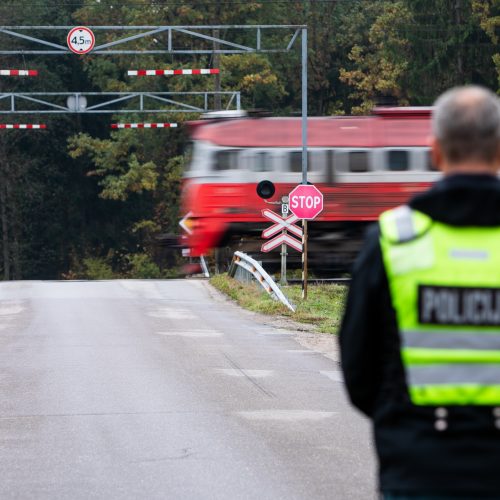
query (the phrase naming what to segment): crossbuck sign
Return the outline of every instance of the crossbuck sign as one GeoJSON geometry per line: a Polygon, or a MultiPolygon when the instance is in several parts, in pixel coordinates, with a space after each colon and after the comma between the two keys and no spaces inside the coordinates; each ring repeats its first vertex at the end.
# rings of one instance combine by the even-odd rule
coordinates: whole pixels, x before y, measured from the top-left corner
{"type": "Polygon", "coordinates": [[[280,233],[279,235],[273,238],[262,245],[261,250],[263,252],[268,252],[278,247],[283,244],[285,244],[302,253],[302,243],[287,233],[289,232],[300,238],[302,237],[302,229],[295,224],[299,219],[296,215],[291,215],[287,217],[283,217],[269,209],[265,209],[261,211],[263,216],[275,223],[270,227],[264,230],[261,236],[266,239],[280,233]]]}

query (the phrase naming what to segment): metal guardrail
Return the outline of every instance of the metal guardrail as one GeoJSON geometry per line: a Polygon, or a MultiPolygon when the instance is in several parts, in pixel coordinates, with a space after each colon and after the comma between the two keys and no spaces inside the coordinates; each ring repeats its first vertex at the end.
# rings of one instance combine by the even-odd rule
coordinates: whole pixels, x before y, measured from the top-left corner
{"type": "Polygon", "coordinates": [[[261,285],[267,292],[267,293],[283,303],[287,307],[295,313],[295,308],[289,301],[272,278],[262,267],[258,262],[243,252],[235,251],[232,262],[228,272],[228,275],[232,277],[236,277],[238,268],[243,269],[252,275],[261,285]]]}
{"type": "Polygon", "coordinates": [[[204,258],[204,256],[200,256],[200,264],[205,278],[209,278],[210,276],[208,267],[204,258]]]}

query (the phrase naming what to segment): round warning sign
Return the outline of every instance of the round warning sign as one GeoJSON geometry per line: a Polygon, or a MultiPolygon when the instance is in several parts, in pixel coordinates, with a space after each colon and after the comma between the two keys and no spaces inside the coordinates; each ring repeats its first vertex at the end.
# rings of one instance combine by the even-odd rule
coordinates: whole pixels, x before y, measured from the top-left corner
{"type": "Polygon", "coordinates": [[[95,37],[93,32],[88,27],[79,26],[74,28],[68,33],[67,40],[67,45],[71,51],[77,54],[85,54],[90,52],[94,48],[95,42],[95,37]]]}

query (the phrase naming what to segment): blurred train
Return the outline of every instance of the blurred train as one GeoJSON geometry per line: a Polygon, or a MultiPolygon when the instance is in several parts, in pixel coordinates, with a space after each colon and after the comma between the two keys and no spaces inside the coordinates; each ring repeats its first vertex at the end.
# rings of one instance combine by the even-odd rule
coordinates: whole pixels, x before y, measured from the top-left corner
{"type": "MultiPolygon", "coordinates": [[[[308,119],[308,181],[316,185],[324,194],[324,210],[309,226],[309,260],[312,267],[328,272],[345,271],[357,253],[367,224],[374,222],[382,211],[403,203],[410,197],[428,188],[440,175],[432,165],[429,148],[431,108],[376,108],[369,117],[321,117],[308,119]]],[[[243,118],[201,120],[190,123],[192,142],[191,159],[184,175],[182,194],[182,212],[190,233],[183,238],[183,244],[190,249],[190,256],[215,254],[224,263],[236,249],[249,252],[265,262],[279,259],[279,249],[272,254],[260,254],[262,230],[272,224],[260,215],[263,208],[274,208],[256,195],[256,184],[265,178],[276,185],[274,200],[279,200],[301,182],[301,118],[243,118]]],[[[297,252],[288,250],[291,257],[297,252]]],[[[279,213],[279,205],[273,209],[279,213]]]]}

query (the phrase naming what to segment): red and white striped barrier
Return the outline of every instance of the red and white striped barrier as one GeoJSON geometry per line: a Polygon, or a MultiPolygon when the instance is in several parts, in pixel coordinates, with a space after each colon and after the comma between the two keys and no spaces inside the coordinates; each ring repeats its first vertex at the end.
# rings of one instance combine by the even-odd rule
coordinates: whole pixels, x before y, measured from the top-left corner
{"type": "Polygon", "coordinates": [[[38,71],[36,70],[18,70],[10,69],[8,70],[0,70],[0,76],[38,76],[38,71]]]}
{"type": "Polygon", "coordinates": [[[218,69],[182,69],[170,70],[129,70],[128,73],[129,76],[156,76],[185,75],[198,75],[219,74],[220,70],[218,69]]]}
{"type": "Polygon", "coordinates": [[[0,123],[0,129],[45,129],[48,127],[44,124],[4,124],[0,123]]]}
{"type": "Polygon", "coordinates": [[[175,128],[179,125],[176,123],[115,123],[111,124],[111,128],[115,129],[138,128],[175,128]]]}

